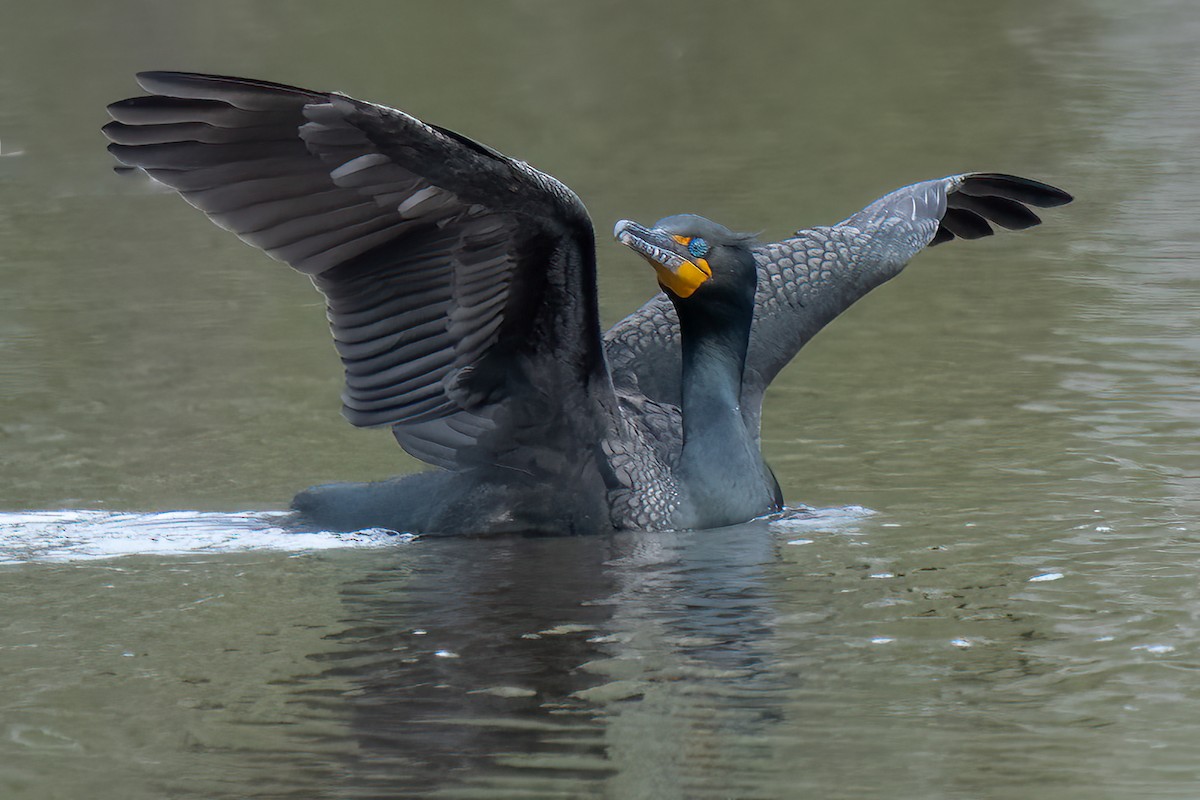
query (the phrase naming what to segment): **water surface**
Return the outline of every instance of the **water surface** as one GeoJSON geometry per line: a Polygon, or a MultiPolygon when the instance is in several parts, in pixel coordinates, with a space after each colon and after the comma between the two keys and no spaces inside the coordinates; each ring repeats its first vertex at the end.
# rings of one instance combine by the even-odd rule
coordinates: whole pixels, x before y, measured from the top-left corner
{"type": "MultiPolygon", "coordinates": [[[[1200,18],[1184,0],[1138,5],[1081,0],[1061,3],[663,4],[215,2],[193,7],[131,2],[0,5],[0,450],[0,647],[0,796],[18,798],[304,797],[1193,798],[1200,792],[1197,563],[1200,558],[1200,182],[1200,18]],[[370,479],[418,469],[382,431],[355,431],[337,416],[340,376],[318,298],[305,280],[235,241],[176,198],[112,174],[100,128],[104,104],[136,92],[131,73],[152,67],[204,70],[345,90],[462,131],[561,177],[583,197],[598,226],[690,210],[768,237],[843,218],[883,192],[917,180],[973,169],[1015,172],[1066,187],[1080,198],[1031,231],[935,248],[824,331],[771,388],[765,413],[764,446],[790,502],[817,512],[718,531],[552,540],[403,540],[380,533],[288,540],[274,515],[298,488],[330,480],[370,479]]],[[[641,261],[600,241],[602,315],[615,322],[655,289],[641,261]]]]}

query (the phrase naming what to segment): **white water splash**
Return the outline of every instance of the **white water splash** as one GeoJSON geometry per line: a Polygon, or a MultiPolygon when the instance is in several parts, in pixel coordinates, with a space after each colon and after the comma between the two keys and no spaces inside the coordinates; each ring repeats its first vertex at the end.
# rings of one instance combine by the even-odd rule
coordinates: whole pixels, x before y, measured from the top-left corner
{"type": "Polygon", "coordinates": [[[766,517],[770,529],[781,532],[789,532],[815,529],[824,530],[838,530],[875,514],[873,510],[860,506],[849,506],[818,509],[805,506],[788,507],[774,515],[766,517]]]}
{"type": "Polygon", "coordinates": [[[128,555],[210,554],[268,550],[290,552],[303,552],[341,548],[383,547],[412,541],[417,537],[381,529],[371,529],[348,533],[320,532],[296,532],[284,526],[285,512],[221,513],[186,511],[155,513],[124,513],[67,510],[61,511],[0,512],[0,565],[33,562],[61,562],[111,558],[128,555]]]}

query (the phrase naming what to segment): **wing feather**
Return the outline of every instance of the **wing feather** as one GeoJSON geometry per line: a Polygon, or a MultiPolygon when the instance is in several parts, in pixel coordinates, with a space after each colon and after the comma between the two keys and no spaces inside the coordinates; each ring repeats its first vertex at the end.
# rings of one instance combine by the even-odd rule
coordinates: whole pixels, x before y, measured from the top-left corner
{"type": "MultiPolygon", "coordinates": [[[[604,367],[597,321],[592,227],[579,199],[558,181],[456,133],[428,125],[400,111],[331,94],[262,81],[180,73],[142,73],[138,81],[151,95],[113,103],[106,132],[112,153],[125,165],[141,168],[248,243],[308,275],[325,297],[330,327],[345,370],[344,414],[354,425],[392,425],[403,447],[432,463],[455,468],[513,453],[514,425],[526,436],[533,427],[544,396],[557,396],[583,424],[604,424],[605,389],[591,384],[604,367]]],[[[565,443],[560,429],[544,435],[565,443]]]]}

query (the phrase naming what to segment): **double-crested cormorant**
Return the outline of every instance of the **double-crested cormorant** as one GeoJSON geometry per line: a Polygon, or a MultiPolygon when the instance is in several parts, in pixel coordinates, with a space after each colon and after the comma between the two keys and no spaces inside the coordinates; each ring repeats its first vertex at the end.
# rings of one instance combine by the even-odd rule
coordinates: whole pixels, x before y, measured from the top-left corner
{"type": "Polygon", "coordinates": [[[664,292],[601,337],[596,298],[594,237],[590,218],[574,193],[552,177],[452,131],[428,125],[400,111],[341,95],[246,79],[154,71],[137,77],[150,94],[110,105],[109,149],[124,164],[143,169],[244,240],[309,276],[327,300],[329,322],[345,369],[344,416],[357,426],[389,425],[407,452],[444,469],[375,483],[317,486],[298,495],[293,505],[312,525],[345,530],[376,526],[419,532],[472,533],[505,532],[591,533],[617,529],[703,528],[732,524],[778,509],[783,498],[757,446],[762,396],[771,379],[820,328],[873,287],[897,274],[911,256],[932,242],[991,234],[988,220],[1015,229],[1040,221],[1026,206],[1055,206],[1072,199],[1059,189],[1014,176],[975,173],[917,184],[887,195],[839,225],[797,232],[796,237],[765,246],[696,215],[670,216],[649,229],[623,220],[614,235],[653,264],[664,292]]]}

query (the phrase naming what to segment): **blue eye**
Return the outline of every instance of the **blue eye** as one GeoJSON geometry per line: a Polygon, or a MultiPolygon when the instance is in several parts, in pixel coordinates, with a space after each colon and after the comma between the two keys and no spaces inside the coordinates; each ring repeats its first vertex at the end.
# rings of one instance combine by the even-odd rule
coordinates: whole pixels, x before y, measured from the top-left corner
{"type": "Polygon", "coordinates": [[[691,240],[688,245],[688,250],[691,255],[696,258],[700,258],[706,255],[710,248],[706,240],[702,238],[696,237],[691,240]]]}

